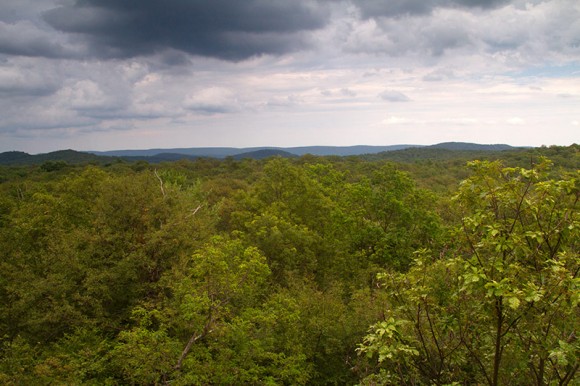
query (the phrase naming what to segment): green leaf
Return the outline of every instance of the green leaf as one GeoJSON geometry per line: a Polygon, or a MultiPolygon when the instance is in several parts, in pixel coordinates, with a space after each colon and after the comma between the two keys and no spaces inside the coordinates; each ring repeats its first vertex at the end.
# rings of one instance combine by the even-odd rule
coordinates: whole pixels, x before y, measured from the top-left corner
{"type": "Polygon", "coordinates": [[[515,309],[519,308],[520,304],[520,300],[516,297],[508,297],[507,300],[509,307],[515,310],[515,309]]]}

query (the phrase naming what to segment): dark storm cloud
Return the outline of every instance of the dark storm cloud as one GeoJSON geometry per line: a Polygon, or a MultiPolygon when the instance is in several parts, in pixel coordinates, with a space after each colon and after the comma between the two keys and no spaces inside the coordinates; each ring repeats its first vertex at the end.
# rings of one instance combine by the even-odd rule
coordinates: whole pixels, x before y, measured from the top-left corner
{"type": "Polygon", "coordinates": [[[328,14],[323,11],[318,2],[310,1],[262,0],[164,0],[78,0],[72,5],[67,5],[45,12],[44,19],[54,28],[64,32],[77,34],[88,42],[94,55],[101,57],[129,57],[150,54],[168,49],[179,50],[190,54],[230,60],[242,60],[259,54],[279,54],[302,48],[305,44],[300,36],[301,32],[321,28],[326,24],[328,14]]]}
{"type": "Polygon", "coordinates": [[[466,8],[482,8],[480,9],[494,8],[509,3],[511,0],[357,0],[354,4],[360,8],[363,18],[369,18],[385,16],[386,17],[391,17],[407,15],[415,15],[428,14],[436,8],[451,8],[455,7],[466,8]]]}

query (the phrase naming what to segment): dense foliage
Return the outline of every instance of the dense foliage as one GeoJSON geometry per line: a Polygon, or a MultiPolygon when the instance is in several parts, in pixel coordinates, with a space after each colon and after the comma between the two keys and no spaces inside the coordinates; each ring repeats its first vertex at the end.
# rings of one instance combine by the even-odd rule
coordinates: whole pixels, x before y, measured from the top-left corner
{"type": "Polygon", "coordinates": [[[577,146],[542,149],[553,154],[554,165],[534,153],[474,162],[466,167],[463,159],[423,160],[401,163],[355,157],[315,157],[226,160],[203,159],[152,165],[142,162],[83,166],[53,161],[37,166],[0,168],[0,384],[368,384],[574,384],[579,382],[580,222],[578,215],[580,188],[580,154],[577,146]]]}

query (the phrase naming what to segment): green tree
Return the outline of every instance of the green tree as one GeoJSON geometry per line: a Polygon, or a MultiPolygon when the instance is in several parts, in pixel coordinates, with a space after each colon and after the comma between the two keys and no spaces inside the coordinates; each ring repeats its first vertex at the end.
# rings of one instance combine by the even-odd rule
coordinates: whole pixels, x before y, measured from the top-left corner
{"type": "Polygon", "coordinates": [[[578,171],[557,180],[547,178],[550,162],[544,161],[529,170],[521,168],[503,168],[499,162],[472,162],[473,176],[463,182],[455,199],[466,214],[453,237],[454,242],[447,251],[434,255],[425,249],[418,254],[408,274],[389,272],[382,275],[382,282],[390,298],[384,320],[374,325],[360,347],[360,351],[378,359],[382,371],[368,377],[367,382],[378,381],[389,384],[435,383],[442,384],[453,382],[496,385],[505,384],[568,384],[577,379],[580,344],[578,340],[580,289],[580,221],[578,217],[579,184],[578,171]]]}
{"type": "Polygon", "coordinates": [[[198,245],[205,241],[213,226],[211,209],[203,207],[203,198],[195,186],[180,186],[168,179],[162,184],[152,171],[111,175],[96,167],[87,167],[77,174],[64,175],[47,182],[30,182],[29,188],[11,200],[0,202],[2,209],[0,244],[4,254],[0,266],[3,274],[0,283],[0,327],[9,340],[20,336],[32,344],[49,344],[80,327],[97,326],[104,331],[115,332],[130,318],[132,309],[141,301],[155,299],[159,295],[157,283],[162,274],[182,256],[190,255],[198,245]]]}
{"type": "Polygon", "coordinates": [[[362,265],[378,267],[394,267],[400,270],[407,270],[415,249],[428,246],[432,248],[439,237],[440,228],[439,219],[433,211],[435,197],[428,192],[417,188],[410,177],[389,164],[373,172],[370,178],[364,177],[359,181],[348,184],[343,188],[345,192],[342,198],[344,210],[343,226],[347,231],[344,235],[349,238],[351,253],[358,255],[362,265]]]}
{"type": "Polygon", "coordinates": [[[344,266],[340,262],[345,254],[340,247],[342,242],[328,231],[334,226],[332,219],[333,202],[308,167],[293,165],[290,160],[280,158],[268,161],[264,167],[264,174],[247,193],[243,194],[239,200],[240,206],[238,210],[231,214],[234,230],[249,244],[258,247],[266,257],[275,282],[285,286],[292,276],[315,278],[321,286],[330,281],[335,266],[344,266]]]}
{"type": "MultiPolygon", "coordinates": [[[[201,343],[208,339],[210,335],[220,336],[229,322],[245,308],[256,304],[256,298],[264,292],[263,285],[270,272],[263,256],[256,248],[244,246],[239,240],[230,240],[216,236],[207,244],[190,258],[184,259],[163,277],[163,286],[171,293],[163,312],[171,317],[170,327],[177,338],[185,342],[181,354],[175,358],[174,368],[192,376],[202,376],[203,370],[198,367],[198,363],[206,355],[211,355],[207,345],[201,343]]],[[[211,376],[206,367],[204,377],[211,376]]]]}

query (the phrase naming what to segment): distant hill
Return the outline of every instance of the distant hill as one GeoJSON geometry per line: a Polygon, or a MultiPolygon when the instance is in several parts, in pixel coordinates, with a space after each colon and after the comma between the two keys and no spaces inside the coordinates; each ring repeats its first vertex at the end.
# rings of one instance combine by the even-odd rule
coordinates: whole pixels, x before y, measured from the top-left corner
{"type": "Polygon", "coordinates": [[[300,147],[280,148],[284,150],[297,155],[301,155],[310,154],[320,156],[327,156],[331,155],[336,156],[345,156],[369,154],[374,154],[382,152],[394,151],[418,146],[420,145],[409,145],[403,144],[405,145],[372,146],[363,145],[349,146],[312,146],[300,147]]]}
{"type": "Polygon", "coordinates": [[[5,164],[5,165],[21,163],[26,163],[29,158],[32,157],[30,154],[24,152],[14,151],[10,151],[8,152],[0,153],[0,164],[5,164]]]}
{"type": "Polygon", "coordinates": [[[88,153],[75,151],[70,149],[68,150],[62,150],[43,154],[31,155],[27,153],[14,151],[8,152],[0,153],[0,165],[26,165],[41,164],[48,161],[61,161],[72,164],[96,162],[109,162],[115,159],[111,157],[103,157],[88,153]]]}
{"type": "Polygon", "coordinates": [[[383,159],[398,162],[412,162],[424,160],[434,160],[467,159],[484,158],[496,154],[501,154],[505,152],[519,152],[530,148],[518,147],[514,147],[504,144],[486,145],[458,142],[448,142],[430,146],[409,148],[390,152],[383,152],[373,155],[365,156],[366,159],[383,159]]]}
{"type": "Polygon", "coordinates": [[[23,152],[13,151],[0,153],[0,165],[16,165],[39,164],[49,161],[62,161],[73,164],[94,162],[99,163],[111,162],[121,159],[129,162],[142,160],[153,163],[177,161],[183,159],[193,160],[201,157],[222,159],[229,157],[236,159],[250,158],[255,159],[262,159],[274,156],[289,158],[310,154],[318,156],[365,156],[365,158],[381,158],[404,162],[416,159],[443,159],[455,157],[461,153],[472,155],[481,152],[490,152],[522,149],[503,144],[486,145],[460,142],[448,142],[430,146],[412,145],[368,146],[315,146],[280,148],[276,147],[231,148],[227,147],[203,148],[152,149],[142,150],[121,150],[98,152],[82,152],[71,150],[62,150],[44,154],[32,155],[23,152]]]}
{"type": "Polygon", "coordinates": [[[490,144],[492,145],[484,144],[480,144],[460,142],[446,142],[444,143],[440,143],[435,145],[427,146],[427,148],[442,149],[457,151],[496,151],[513,150],[517,148],[504,144],[490,144]]]}
{"type": "MultiPolygon", "coordinates": [[[[270,151],[275,150],[290,153],[299,156],[307,154],[322,156],[332,155],[343,156],[369,154],[403,149],[416,146],[417,145],[366,146],[362,145],[356,146],[316,146],[294,147],[283,148],[279,147],[254,147],[244,148],[222,147],[183,148],[163,149],[125,150],[103,151],[105,152],[92,151],[88,152],[97,155],[113,156],[122,157],[145,157],[156,156],[160,154],[180,154],[198,157],[223,158],[230,156],[232,157],[246,153],[260,152],[265,150],[270,151]]],[[[259,155],[262,153],[255,153],[259,155]]]]}
{"type": "Polygon", "coordinates": [[[254,159],[263,159],[271,157],[278,156],[284,158],[294,158],[298,157],[298,155],[279,149],[261,149],[263,150],[258,150],[234,155],[233,158],[237,160],[249,158],[254,159]]]}
{"type": "MultiPolygon", "coordinates": [[[[275,151],[280,151],[299,156],[309,154],[320,156],[344,156],[374,154],[410,149],[423,148],[430,148],[443,149],[457,151],[490,151],[509,150],[514,148],[508,145],[501,144],[487,145],[459,142],[447,142],[430,146],[414,145],[405,144],[401,145],[375,146],[364,145],[350,146],[327,146],[281,147],[254,147],[244,148],[222,147],[181,148],[163,149],[129,150],[119,150],[99,152],[95,151],[88,152],[96,155],[100,155],[122,157],[160,157],[168,160],[178,154],[194,157],[225,158],[230,156],[236,158],[242,154],[255,154],[258,158],[263,154],[269,154],[276,155],[275,151]],[[169,158],[168,154],[174,155],[169,158]]],[[[282,152],[280,156],[284,156],[282,152]]]]}
{"type": "Polygon", "coordinates": [[[166,158],[168,154],[177,154],[197,157],[220,158],[224,158],[228,156],[233,156],[244,152],[262,149],[263,148],[242,148],[220,147],[204,147],[202,148],[181,148],[159,149],[129,150],[97,151],[87,151],[89,153],[101,156],[132,157],[148,157],[164,154],[166,158]]]}
{"type": "Polygon", "coordinates": [[[183,159],[190,160],[194,160],[200,158],[199,156],[189,155],[185,154],[171,153],[161,153],[147,156],[143,155],[139,156],[117,156],[116,158],[124,160],[129,162],[138,161],[144,161],[152,163],[169,162],[183,160],[183,159]]]}

